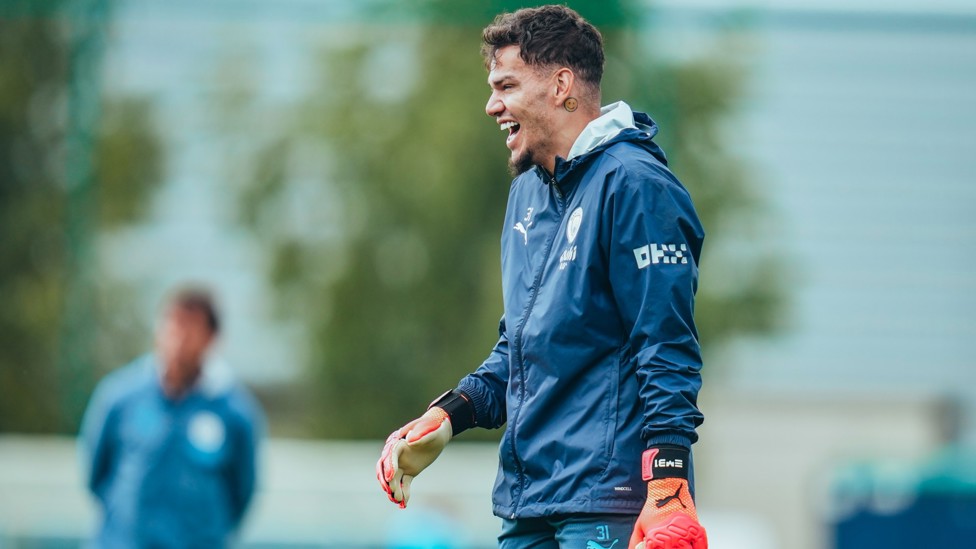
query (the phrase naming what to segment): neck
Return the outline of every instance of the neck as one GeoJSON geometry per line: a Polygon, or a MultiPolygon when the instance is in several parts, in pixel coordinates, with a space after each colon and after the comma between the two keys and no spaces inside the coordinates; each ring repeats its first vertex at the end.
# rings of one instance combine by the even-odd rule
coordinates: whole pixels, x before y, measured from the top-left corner
{"type": "Polygon", "coordinates": [[[183,397],[194,385],[200,377],[201,370],[197,369],[186,373],[175,373],[172,369],[168,369],[163,373],[162,380],[162,387],[165,394],[172,399],[177,399],[183,397]]]}
{"type": "Polygon", "coordinates": [[[553,136],[553,154],[547,155],[546,162],[541,166],[550,174],[554,174],[554,170],[556,157],[567,158],[572,147],[588,124],[600,116],[600,109],[598,104],[585,106],[581,104],[579,109],[575,112],[562,112],[558,114],[557,129],[553,136]]]}

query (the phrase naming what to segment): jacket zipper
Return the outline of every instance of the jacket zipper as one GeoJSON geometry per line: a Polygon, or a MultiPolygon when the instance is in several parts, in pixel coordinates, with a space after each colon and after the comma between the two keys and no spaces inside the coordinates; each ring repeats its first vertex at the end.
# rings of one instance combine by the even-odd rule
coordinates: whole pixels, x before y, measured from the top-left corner
{"type": "Polygon", "coordinates": [[[555,177],[550,177],[549,185],[555,193],[558,216],[555,221],[555,226],[548,239],[541,264],[533,282],[529,298],[529,302],[524,312],[520,323],[517,328],[513,341],[518,359],[520,384],[519,395],[519,405],[515,410],[510,422],[511,436],[511,450],[517,473],[517,494],[514,500],[512,511],[510,518],[515,520],[521,497],[524,492],[525,477],[516,448],[515,430],[519,413],[525,401],[525,369],[522,348],[522,333],[536,301],[541,283],[555,239],[558,234],[564,210],[562,201],[563,197],[562,193],[556,184],[555,177]]]}

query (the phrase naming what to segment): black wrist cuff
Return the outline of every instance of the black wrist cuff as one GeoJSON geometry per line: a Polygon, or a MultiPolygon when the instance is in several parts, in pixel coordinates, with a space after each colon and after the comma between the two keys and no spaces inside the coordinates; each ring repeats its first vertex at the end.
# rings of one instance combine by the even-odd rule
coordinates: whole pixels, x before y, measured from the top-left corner
{"type": "Polygon", "coordinates": [[[458,390],[452,390],[445,393],[433,401],[428,408],[436,406],[442,408],[448,414],[451,424],[453,436],[456,436],[465,430],[476,426],[476,412],[470,398],[464,393],[458,390]]]}
{"type": "Polygon", "coordinates": [[[688,470],[690,466],[690,450],[684,447],[669,445],[661,445],[646,450],[642,456],[642,476],[645,481],[664,478],[675,478],[688,479],[688,470]]]}

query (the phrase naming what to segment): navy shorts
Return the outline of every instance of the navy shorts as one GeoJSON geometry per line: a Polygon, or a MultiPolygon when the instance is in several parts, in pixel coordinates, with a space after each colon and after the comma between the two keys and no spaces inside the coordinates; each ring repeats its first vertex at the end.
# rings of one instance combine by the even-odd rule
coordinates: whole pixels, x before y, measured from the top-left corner
{"type": "Polygon", "coordinates": [[[572,514],[547,517],[515,519],[503,519],[503,527],[499,539],[499,549],[626,549],[638,515],[600,515],[572,514]]]}

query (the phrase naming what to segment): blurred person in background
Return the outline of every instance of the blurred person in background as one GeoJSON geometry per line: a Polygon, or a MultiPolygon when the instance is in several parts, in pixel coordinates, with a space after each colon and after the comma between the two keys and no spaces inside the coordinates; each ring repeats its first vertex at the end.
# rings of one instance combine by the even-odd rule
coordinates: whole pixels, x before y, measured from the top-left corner
{"type": "Polygon", "coordinates": [[[702,360],[693,314],[703,230],[687,191],[670,171],[663,152],[653,140],[658,128],[651,119],[620,101],[601,108],[600,84],[604,66],[603,40],[598,30],[568,7],[553,5],[501,14],[483,32],[483,48],[491,94],[485,109],[505,133],[513,176],[501,244],[504,310],[496,346],[478,369],[432,403],[424,415],[390,434],[377,465],[377,480],[393,502],[406,507],[413,478],[432,463],[453,437],[470,427],[505,428],[500,447],[500,465],[493,495],[494,513],[503,519],[500,548],[707,548],[707,542],[694,505],[691,447],[703,418],[697,406],[702,360]]]}
{"type": "Polygon", "coordinates": [[[101,525],[93,546],[104,548],[216,548],[230,545],[251,501],[256,482],[256,452],[265,424],[262,410],[247,389],[235,379],[227,365],[209,354],[220,330],[219,315],[211,295],[203,289],[178,289],[167,302],[156,332],[155,351],[106,376],[97,387],[86,410],[81,435],[85,479],[101,510],[101,525]]]}

